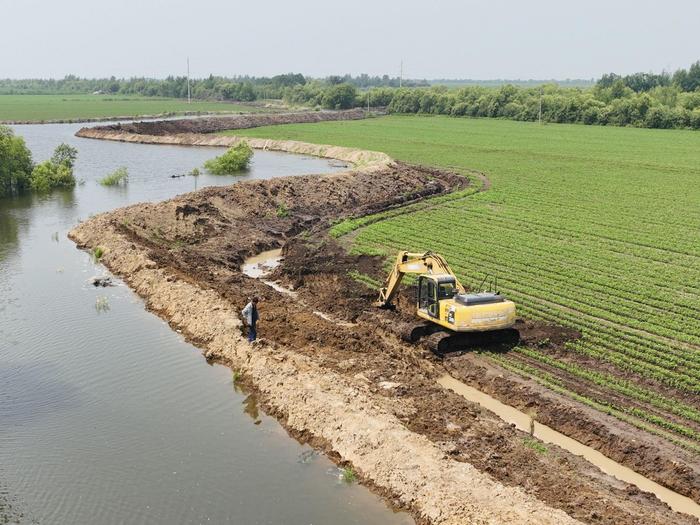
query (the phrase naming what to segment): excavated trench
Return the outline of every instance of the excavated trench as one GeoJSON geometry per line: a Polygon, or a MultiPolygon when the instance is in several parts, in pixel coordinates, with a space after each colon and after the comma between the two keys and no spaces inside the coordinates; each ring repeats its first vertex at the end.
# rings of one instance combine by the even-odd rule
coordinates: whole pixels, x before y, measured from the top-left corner
{"type": "MultiPolygon", "coordinates": [[[[537,453],[525,442],[526,434],[470,401],[436,383],[445,374],[445,365],[420,346],[406,345],[388,329],[406,314],[407,297],[400,298],[398,311],[379,313],[368,307],[375,293],[347,276],[351,268],[375,277],[383,272],[380,259],[349,255],[325,233],[330,224],[340,218],[370,213],[463,188],[468,180],[453,173],[395,162],[382,154],[275,141],[272,147],[329,156],[361,166],[341,174],[252,181],[221,188],[210,188],[156,204],[141,204],[91,218],[72,230],[71,236],[82,248],[103,247],[103,262],[146,299],[148,307],[197,343],[208,356],[240,370],[259,393],[262,404],[296,436],[311,441],[338,461],[350,461],[366,483],[424,523],[697,523],[696,519],[676,513],[649,493],[605,474],[585,460],[554,445],[544,454],[537,453]],[[237,313],[251,295],[261,296],[259,333],[264,341],[253,349],[244,341],[237,313]],[[267,265],[268,276],[255,273],[264,261],[279,254],[261,252],[281,248],[284,258],[277,268],[267,265]],[[290,212],[282,218],[276,212],[281,204],[290,212]],[[242,272],[247,257],[259,256],[242,272]]],[[[211,144],[222,137],[183,135],[143,135],[139,129],[81,130],[82,136],[139,142],[211,144]]],[[[680,479],[696,483],[695,470],[680,461],[676,470],[659,470],[677,475],[654,480],[671,488],[680,479]]],[[[638,449],[649,451],[649,442],[639,441],[638,449]]],[[[548,330],[543,325],[525,329],[548,330]]],[[[553,340],[559,329],[551,327],[553,340]]]]}

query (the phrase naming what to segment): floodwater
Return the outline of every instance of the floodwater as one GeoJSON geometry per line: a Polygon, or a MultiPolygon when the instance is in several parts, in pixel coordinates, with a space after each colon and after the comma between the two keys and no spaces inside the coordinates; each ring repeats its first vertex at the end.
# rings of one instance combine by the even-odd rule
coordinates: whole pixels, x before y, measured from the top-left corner
{"type": "MultiPolygon", "coordinates": [[[[668,504],[673,510],[691,515],[700,518],[700,506],[691,499],[664,487],[605,456],[596,450],[581,443],[547,426],[535,421],[533,436],[546,443],[554,444],[574,454],[582,457],[599,468],[603,472],[625,482],[635,485],[641,490],[655,494],[662,501],[668,504]]],[[[521,431],[530,432],[530,416],[456,379],[449,375],[445,375],[438,380],[439,384],[455,392],[489,410],[506,422],[514,425],[521,431]]]]}
{"type": "MultiPolygon", "coordinates": [[[[208,365],[199,351],[157,317],[145,311],[142,301],[118,280],[116,287],[94,289],[88,279],[106,272],[65,237],[72,226],[96,213],[146,200],[156,201],[207,185],[233,183],[237,178],[208,176],[169,178],[202,166],[204,160],[221,153],[221,149],[131,144],[75,138],[73,134],[82,124],[14,126],[16,133],[24,136],[37,162],[48,158],[55,146],[64,141],[79,148],[76,177],[85,181],[72,190],[0,200],[0,521],[48,524],[163,524],[218,523],[257,524],[394,524],[413,523],[408,514],[394,513],[364,487],[339,481],[339,472],[330,461],[290,438],[276,421],[258,410],[255,398],[236,388],[229,368],[208,365]],[[120,166],[127,166],[131,180],[125,188],[104,188],[96,180],[120,166]]],[[[334,171],[327,161],[271,152],[256,152],[252,167],[243,178],[266,178],[274,176],[334,171]]]]}

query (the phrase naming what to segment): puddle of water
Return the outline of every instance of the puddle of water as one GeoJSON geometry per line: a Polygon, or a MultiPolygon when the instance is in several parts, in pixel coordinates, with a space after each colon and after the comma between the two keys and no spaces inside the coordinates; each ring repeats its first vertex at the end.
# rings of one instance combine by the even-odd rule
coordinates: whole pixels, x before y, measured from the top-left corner
{"type": "MultiPolygon", "coordinates": [[[[668,504],[673,510],[691,515],[700,518],[700,506],[692,500],[673,491],[610,459],[596,450],[581,443],[545,425],[534,421],[534,436],[544,442],[556,445],[574,454],[582,457],[599,468],[603,472],[620,480],[636,486],[641,490],[655,494],[662,501],[668,504]]],[[[529,433],[531,421],[530,416],[448,375],[446,375],[437,380],[440,385],[453,391],[471,401],[476,403],[494,413],[504,421],[510,424],[514,424],[519,430],[529,433]]]]}
{"type": "Polygon", "coordinates": [[[260,278],[266,276],[280,264],[282,259],[281,253],[282,249],[274,249],[272,250],[264,251],[245,260],[245,261],[241,268],[242,273],[253,278],[260,278]]]}
{"type": "Polygon", "coordinates": [[[282,248],[262,252],[246,259],[241,267],[242,273],[252,278],[260,279],[265,284],[278,292],[289,296],[296,299],[298,294],[292,290],[281,285],[273,281],[261,279],[268,275],[276,268],[280,265],[283,258],[281,254],[282,248]]]}

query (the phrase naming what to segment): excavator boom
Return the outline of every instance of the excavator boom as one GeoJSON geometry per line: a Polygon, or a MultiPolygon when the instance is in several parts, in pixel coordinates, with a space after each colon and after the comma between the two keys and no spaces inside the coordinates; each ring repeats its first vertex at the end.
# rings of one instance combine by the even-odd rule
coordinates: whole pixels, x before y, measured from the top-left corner
{"type": "Polygon", "coordinates": [[[386,307],[390,305],[398,290],[401,282],[405,274],[446,274],[454,277],[456,290],[460,293],[466,292],[444,258],[440,255],[431,252],[419,253],[413,253],[406,251],[402,251],[398,253],[396,261],[387,279],[385,286],[380,289],[379,299],[377,303],[378,307],[386,307]]]}

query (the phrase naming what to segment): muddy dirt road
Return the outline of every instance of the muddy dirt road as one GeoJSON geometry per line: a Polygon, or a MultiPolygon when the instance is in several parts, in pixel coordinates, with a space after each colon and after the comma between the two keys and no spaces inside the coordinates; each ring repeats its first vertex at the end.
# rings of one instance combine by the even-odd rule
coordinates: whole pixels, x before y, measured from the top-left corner
{"type": "MultiPolygon", "coordinates": [[[[468,180],[453,173],[407,165],[373,154],[372,160],[341,174],[272,179],[203,190],[160,203],[136,205],[92,218],[76,227],[70,235],[82,248],[103,247],[103,263],[127,281],[147,302],[148,307],[196,342],[208,358],[224,362],[242,372],[268,411],[278,417],[295,437],[310,441],[340,463],[351,462],[363,481],[424,523],[523,523],[691,524],[698,520],[674,512],[651,495],[608,476],[580,458],[552,446],[543,454],[530,447],[525,434],[436,382],[446,372],[468,381],[475,376],[494,391],[523,391],[513,402],[522,403],[532,394],[514,380],[466,355],[440,361],[423,347],[404,344],[388,327],[408,315],[410,291],[404,292],[396,312],[376,312],[370,306],[376,292],[349,278],[350,269],[380,278],[383,264],[378,258],[350,256],[325,233],[330,225],[342,217],[362,215],[463,188],[468,180]],[[239,271],[245,258],[271,248],[283,248],[284,260],[271,277],[296,290],[298,301],[239,271]],[[259,333],[264,340],[253,348],[244,341],[237,313],[251,295],[261,296],[259,333]]],[[[697,487],[697,468],[681,456],[670,457],[647,444],[639,435],[631,434],[617,445],[630,448],[634,454],[651,451],[660,467],[657,481],[672,487],[697,487]]],[[[191,144],[195,135],[141,135],[133,129],[87,131],[83,136],[139,141],[178,140],[191,144]]],[[[554,342],[577,335],[533,323],[521,326],[525,336],[542,330],[554,342]]],[[[323,147],[322,154],[353,162],[367,154],[340,149],[331,153],[323,147]]],[[[302,147],[297,142],[278,147],[302,147]]],[[[538,397],[540,408],[548,404],[538,397]]],[[[215,140],[205,135],[196,140],[215,140]]]]}

